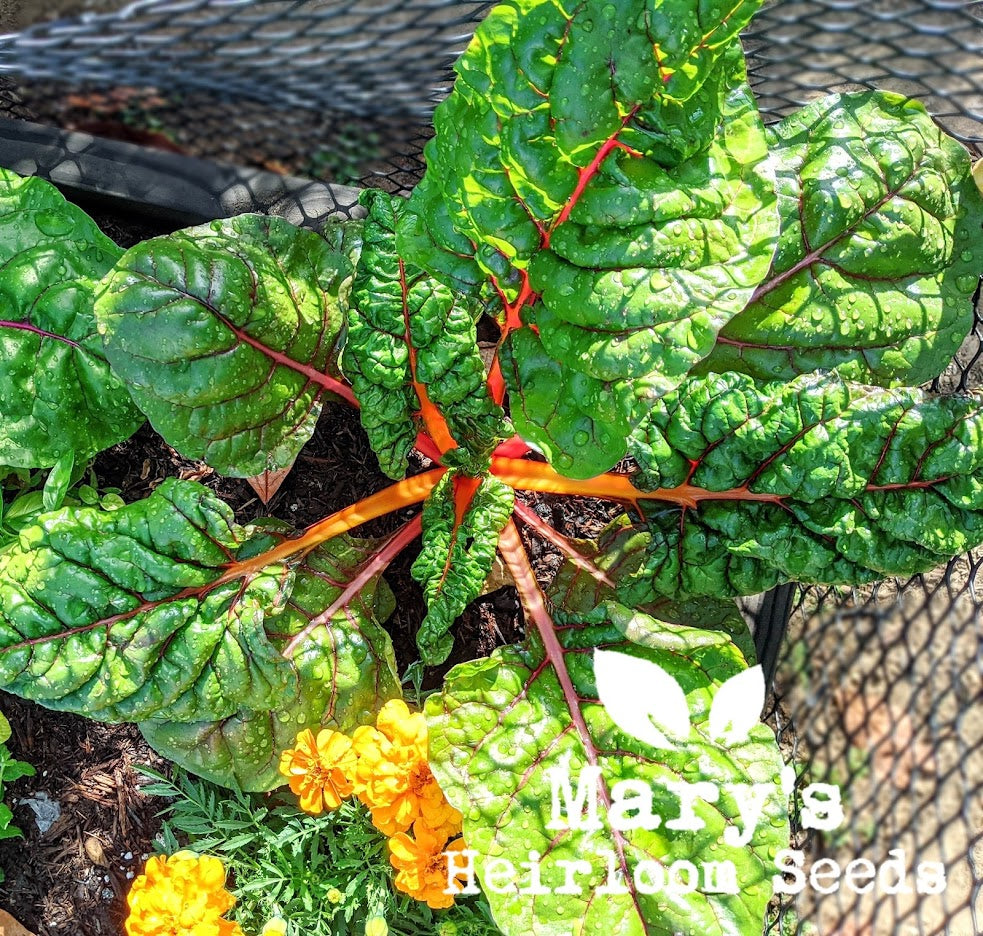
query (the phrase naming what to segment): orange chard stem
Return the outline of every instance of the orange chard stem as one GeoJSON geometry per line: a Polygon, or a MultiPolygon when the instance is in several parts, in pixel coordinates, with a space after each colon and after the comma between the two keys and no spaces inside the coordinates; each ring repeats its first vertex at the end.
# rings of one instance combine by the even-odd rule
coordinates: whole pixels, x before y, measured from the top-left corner
{"type": "MultiPolygon", "coordinates": [[[[298,537],[284,540],[271,549],[250,559],[230,563],[219,577],[201,585],[189,587],[165,598],[144,602],[129,610],[73,628],[68,634],[79,634],[101,627],[108,627],[148,610],[189,597],[201,597],[221,585],[257,574],[266,567],[310,551],[320,544],[367,521],[424,500],[446,471],[440,468],[406,479],[329,516],[310,527],[298,537]]],[[[7,647],[6,652],[53,639],[56,635],[40,635],[7,647]]]]}
{"type": "Polygon", "coordinates": [[[336,600],[323,612],[315,617],[297,634],[289,640],[283,651],[283,656],[289,660],[297,650],[317,628],[329,625],[334,615],[349,604],[371,580],[383,572],[397,554],[422,533],[422,516],[418,514],[391,537],[378,552],[374,553],[345,587],[336,600]]]}
{"type": "MultiPolygon", "coordinates": [[[[429,398],[426,386],[417,380],[417,358],[416,349],[412,343],[407,298],[407,287],[404,262],[399,258],[399,273],[403,307],[404,327],[405,331],[404,336],[409,353],[409,360],[414,390],[420,403],[420,415],[429,436],[441,454],[458,446],[451,434],[443,415],[429,398]]],[[[423,453],[432,457],[428,451],[423,453]]]]}
{"type": "Polygon", "coordinates": [[[327,540],[353,529],[368,521],[423,501],[446,472],[445,468],[437,468],[401,481],[327,517],[308,528],[300,536],[285,540],[266,552],[250,559],[230,564],[220,577],[208,584],[210,588],[256,573],[269,565],[310,551],[327,540]]]}
{"type": "Polygon", "coordinates": [[[692,508],[706,500],[733,500],[754,501],[781,504],[783,499],[777,495],[752,492],[746,486],[718,492],[704,489],[686,483],[673,488],[662,488],[646,492],[633,487],[629,475],[608,473],[584,480],[567,478],[545,463],[510,458],[494,457],[490,469],[498,478],[515,489],[568,495],[594,497],[633,504],[641,500],[661,500],[692,508]]]}
{"type": "Polygon", "coordinates": [[[506,320],[501,332],[487,379],[487,385],[492,399],[499,405],[503,404],[506,391],[506,386],[499,359],[501,347],[510,332],[523,327],[521,312],[526,305],[535,302],[537,296],[531,288],[527,271],[518,270],[523,284],[514,303],[508,303],[496,280],[492,280],[501,299],[506,313],[506,320]]]}

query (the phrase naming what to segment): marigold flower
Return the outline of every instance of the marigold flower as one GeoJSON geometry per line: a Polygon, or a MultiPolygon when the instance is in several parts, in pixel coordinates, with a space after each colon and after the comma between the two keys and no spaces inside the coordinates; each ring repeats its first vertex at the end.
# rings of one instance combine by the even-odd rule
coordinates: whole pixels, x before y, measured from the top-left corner
{"type": "Polygon", "coordinates": [[[152,856],[147,862],[144,872],[134,880],[127,898],[129,913],[125,923],[126,936],[245,936],[238,924],[221,918],[235,903],[235,897],[225,890],[226,872],[220,860],[212,856],[199,856],[189,851],[182,851],[170,856],[152,856]]]}
{"type": "Polygon", "coordinates": [[[289,778],[290,790],[299,796],[299,805],[304,811],[317,815],[324,809],[331,810],[337,808],[344,799],[353,793],[352,779],[356,763],[356,755],[352,747],[352,740],[344,734],[326,729],[319,731],[316,738],[310,729],[306,729],[297,736],[295,748],[286,750],[282,753],[279,768],[280,773],[289,778]]]}
{"type": "Polygon", "coordinates": [[[374,824],[387,836],[408,830],[419,819],[423,819],[435,832],[444,834],[445,840],[461,830],[461,814],[447,801],[431,771],[427,757],[427,727],[423,713],[411,713],[402,700],[391,700],[381,709],[377,718],[377,727],[363,726],[355,730],[353,745],[358,758],[354,782],[355,792],[370,810],[374,824]]]}
{"type": "MultiPolygon", "coordinates": [[[[420,820],[413,824],[413,838],[403,831],[391,837],[389,843],[391,864],[398,872],[395,879],[396,888],[418,900],[425,901],[431,909],[443,909],[453,905],[455,894],[444,893],[449,886],[447,852],[459,852],[466,847],[462,839],[448,843],[442,832],[433,830],[420,820]]],[[[466,876],[463,871],[456,874],[450,886],[461,890],[466,876]]]]}
{"type": "Polygon", "coordinates": [[[388,936],[389,930],[388,924],[384,917],[376,915],[368,919],[365,924],[364,936],[388,936]]]}

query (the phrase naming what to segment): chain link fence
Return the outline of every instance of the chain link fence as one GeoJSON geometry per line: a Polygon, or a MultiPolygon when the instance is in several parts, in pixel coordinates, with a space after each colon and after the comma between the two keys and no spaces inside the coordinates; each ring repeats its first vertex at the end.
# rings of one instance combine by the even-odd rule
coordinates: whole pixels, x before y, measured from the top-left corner
{"type": "MultiPolygon", "coordinates": [[[[354,186],[371,185],[406,193],[421,175],[431,109],[451,84],[451,65],[490,3],[437,0],[323,0],[268,2],[233,0],[142,0],[124,7],[107,0],[52,5],[0,0],[0,115],[254,168],[246,175],[213,166],[208,172],[218,213],[288,203],[295,219],[314,222],[331,213],[352,211],[354,186]],[[335,185],[311,189],[305,181],[270,182],[270,172],[320,179],[335,185]]],[[[795,835],[808,867],[865,859],[888,873],[865,894],[844,885],[823,894],[813,887],[777,903],[767,933],[833,936],[975,936],[983,932],[983,653],[980,640],[980,555],[969,555],[925,576],[864,589],[807,588],[786,594],[794,608],[782,643],[783,601],[768,601],[758,645],[779,660],[769,715],[804,784],[816,780],[840,787],[846,822],[834,831],[795,835]],[[918,867],[931,861],[945,866],[946,889],[938,894],[918,893],[918,867]]],[[[919,98],[946,129],[979,157],[983,152],[983,4],[946,0],[778,0],[761,13],[745,37],[751,81],[768,122],[827,92],[876,87],[919,98]]],[[[983,310],[978,301],[974,330],[935,388],[946,393],[983,387],[983,310]]],[[[80,176],[71,154],[101,145],[76,134],[34,165],[51,173],[62,163],[62,184],[80,176]]],[[[132,156],[143,166],[154,157],[132,156]]]]}

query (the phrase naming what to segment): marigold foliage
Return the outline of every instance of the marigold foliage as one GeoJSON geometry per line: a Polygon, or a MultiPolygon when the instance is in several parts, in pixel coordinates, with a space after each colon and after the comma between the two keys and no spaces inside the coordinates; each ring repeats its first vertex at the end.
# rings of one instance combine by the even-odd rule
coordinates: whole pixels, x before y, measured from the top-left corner
{"type": "Polygon", "coordinates": [[[360,726],[351,739],[341,733],[323,730],[315,737],[309,729],[298,734],[295,748],[282,752],[279,772],[288,777],[291,790],[299,796],[301,809],[315,813],[336,808],[343,798],[354,793],[369,808],[374,825],[390,839],[391,862],[397,871],[396,887],[434,909],[451,907],[455,895],[442,893],[446,885],[447,861],[444,850],[456,851],[464,847],[463,839],[447,845],[447,841],[461,832],[462,815],[448,802],[431,771],[428,760],[428,729],[423,713],[411,712],[403,700],[388,701],[378,713],[375,726],[360,726]],[[413,838],[406,834],[412,828],[413,838]]]}
{"type": "Polygon", "coordinates": [[[234,906],[237,899],[225,889],[225,870],[220,860],[212,856],[199,856],[192,852],[183,851],[170,856],[151,856],[143,873],[135,879],[127,898],[129,914],[125,922],[126,936],[245,936],[238,924],[221,917],[234,906]]]}

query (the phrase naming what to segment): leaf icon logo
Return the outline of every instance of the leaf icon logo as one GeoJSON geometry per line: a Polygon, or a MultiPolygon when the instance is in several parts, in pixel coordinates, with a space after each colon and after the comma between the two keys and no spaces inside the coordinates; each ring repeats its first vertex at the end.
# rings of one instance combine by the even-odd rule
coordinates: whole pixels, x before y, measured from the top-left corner
{"type": "MultiPolygon", "coordinates": [[[[654,662],[614,651],[594,649],[594,673],[598,696],[612,721],[624,732],[653,747],[673,749],[677,746],[670,738],[686,739],[690,730],[690,715],[685,694],[673,677],[654,662]]],[[[754,666],[727,680],[716,692],[709,714],[709,735],[722,745],[733,745],[746,740],[753,726],[758,722],[766,693],[761,666],[754,666]]]]}
{"type": "Polygon", "coordinates": [[[760,665],[756,665],[734,676],[721,685],[713,699],[709,715],[709,733],[714,740],[725,746],[734,745],[748,740],[751,729],[758,723],[764,702],[765,690],[763,671],[760,665]]]}
{"type": "Polygon", "coordinates": [[[685,694],[676,681],[656,663],[618,652],[594,649],[594,675],[599,698],[611,718],[622,731],[656,748],[675,748],[666,734],[682,739],[688,736],[690,728],[690,718],[685,694]]]}

